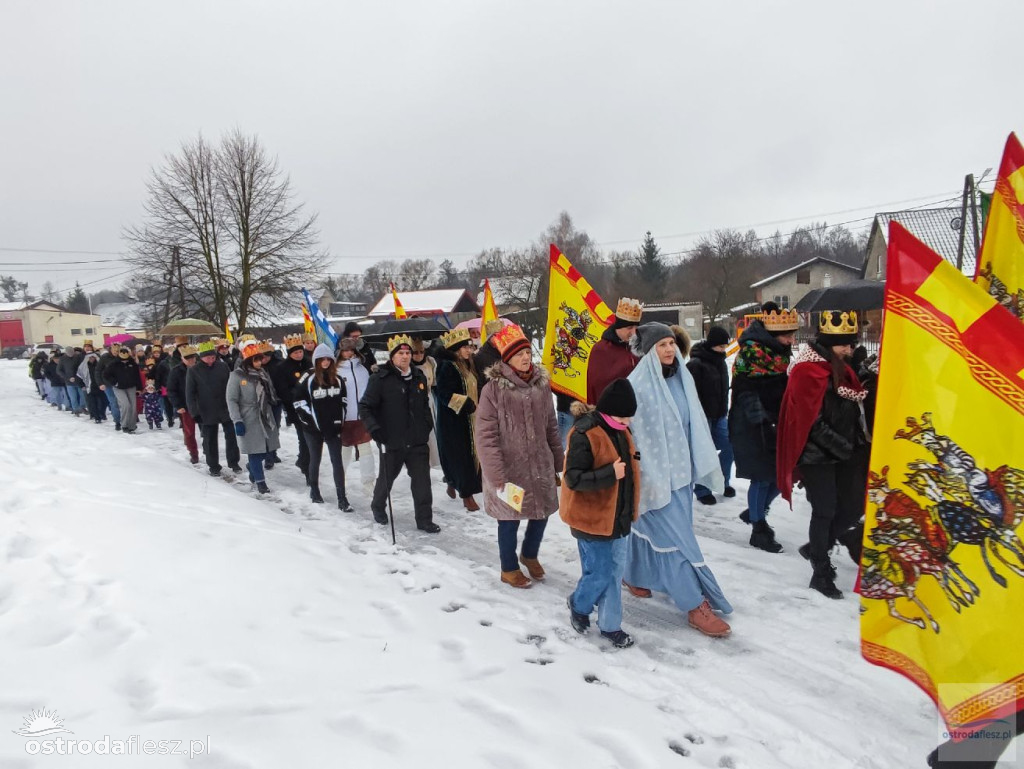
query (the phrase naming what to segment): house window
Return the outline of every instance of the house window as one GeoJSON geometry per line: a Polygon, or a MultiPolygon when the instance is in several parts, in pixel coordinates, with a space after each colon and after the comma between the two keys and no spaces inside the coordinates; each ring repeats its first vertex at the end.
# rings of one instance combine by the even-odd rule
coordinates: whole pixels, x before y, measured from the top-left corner
{"type": "Polygon", "coordinates": [[[70,331],[70,332],[72,336],[79,336],[82,334],[82,330],[73,328],[70,331]]]}
{"type": "Polygon", "coordinates": [[[85,327],[85,332],[87,335],[91,335],[95,333],[95,332],[94,328],[85,327]]]}
{"type": "Polygon", "coordinates": [[[44,338],[44,342],[47,343],[53,343],[54,339],[55,338],[51,335],[46,335],[44,338]]]}
{"type": "Polygon", "coordinates": [[[775,304],[780,306],[781,308],[781,301],[782,297],[779,295],[774,295],[773,300],[775,304]]]}
{"type": "Polygon", "coordinates": [[[832,277],[830,273],[825,273],[823,277],[823,288],[827,288],[831,287],[832,283],[832,277]]]}
{"type": "Polygon", "coordinates": [[[789,299],[788,295],[784,295],[781,297],[780,308],[785,309],[789,309],[789,299]]]}
{"type": "Polygon", "coordinates": [[[810,284],[810,269],[804,269],[797,272],[797,284],[810,284]]]}

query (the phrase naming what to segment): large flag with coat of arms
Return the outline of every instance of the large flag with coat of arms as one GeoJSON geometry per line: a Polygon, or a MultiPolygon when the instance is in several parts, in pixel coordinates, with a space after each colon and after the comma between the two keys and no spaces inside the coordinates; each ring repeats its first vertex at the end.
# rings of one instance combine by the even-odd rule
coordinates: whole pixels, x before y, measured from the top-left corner
{"type": "Polygon", "coordinates": [[[1015,134],[1011,133],[1006,142],[994,192],[991,198],[981,252],[977,260],[976,282],[984,288],[1015,316],[1024,322],[1024,148],[1015,134]]]}
{"type": "Polygon", "coordinates": [[[1024,708],[1024,664],[1020,632],[1024,603],[1024,327],[988,293],[916,239],[895,221],[890,226],[883,336],[867,495],[864,548],[860,574],[862,655],[869,661],[899,672],[921,687],[935,702],[951,733],[973,733],[1024,708]]]}
{"type": "Polygon", "coordinates": [[[545,341],[542,362],[550,373],[551,389],[586,403],[587,390],[587,369],[591,348],[614,320],[614,313],[601,299],[597,293],[555,245],[551,243],[549,266],[549,298],[545,341]]]}

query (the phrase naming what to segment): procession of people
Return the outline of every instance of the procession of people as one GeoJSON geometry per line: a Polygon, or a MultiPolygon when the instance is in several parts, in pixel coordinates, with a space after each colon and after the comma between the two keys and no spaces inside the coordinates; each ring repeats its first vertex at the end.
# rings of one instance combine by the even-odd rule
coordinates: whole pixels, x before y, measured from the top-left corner
{"type": "MultiPolygon", "coordinates": [[[[733,610],[701,548],[694,526],[694,501],[708,506],[733,495],[732,474],[750,481],[742,520],[752,526],[749,545],[772,554],[784,551],[767,519],[774,498],[790,499],[795,481],[804,484],[812,508],[807,544],[798,550],[812,565],[810,587],[831,598],[841,598],[829,553],[839,543],[858,553],[870,434],[871,393],[850,364],[859,334],[855,311],[824,312],[815,340],[793,352],[798,315],[768,302],[741,333],[729,370],[729,331],[713,325],[695,346],[681,327],[644,321],[641,301],[624,297],[591,353],[583,402],[552,387],[548,370],[535,361],[536,348],[521,327],[504,321],[488,321],[482,346],[466,328],[454,328],[432,342],[401,332],[387,337],[380,363],[357,323],[348,323],[336,345],[319,343],[315,334],[289,334],[278,344],[243,334],[237,341],[175,337],[166,354],[158,341],[148,347],[111,344],[99,351],[89,339],[81,347],[33,357],[28,368],[41,399],[53,407],[133,435],[143,420],[150,430],[180,429],[191,464],[205,463],[208,474],[247,478],[258,495],[272,493],[267,472],[279,464],[284,430],[295,430],[291,444],[311,502],[322,505],[332,489],[339,511],[368,513],[377,524],[390,523],[390,494],[403,469],[408,476],[417,529],[437,535],[431,468],[440,468],[446,495],[460,499],[466,511],[495,518],[500,583],[521,590],[546,577],[540,554],[550,516],[558,512],[577,542],[582,577],[567,601],[570,625],[586,633],[595,609],[599,632],[618,648],[635,643],[623,627],[622,590],[642,599],[664,593],[697,631],[717,639],[732,633],[723,617],[733,610]],[[348,471],[354,458],[369,510],[350,500],[348,471]]],[[[870,384],[877,378],[877,359],[859,361],[870,384]]]]}

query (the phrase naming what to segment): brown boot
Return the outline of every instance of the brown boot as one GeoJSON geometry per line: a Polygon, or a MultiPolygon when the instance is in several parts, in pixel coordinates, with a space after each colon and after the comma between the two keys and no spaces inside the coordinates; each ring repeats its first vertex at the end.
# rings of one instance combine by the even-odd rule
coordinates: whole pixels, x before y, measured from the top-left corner
{"type": "Polygon", "coordinates": [[[633,596],[640,598],[650,598],[652,594],[651,590],[644,588],[631,585],[624,581],[622,583],[633,596]]]}
{"type": "Polygon", "coordinates": [[[538,559],[534,558],[527,558],[520,556],[519,560],[527,569],[531,578],[534,580],[543,580],[545,577],[545,572],[538,559]]]}
{"type": "Polygon", "coordinates": [[[463,500],[464,506],[467,511],[475,512],[480,510],[478,503],[477,504],[473,496],[468,497],[464,497],[463,500]]]}
{"type": "Polygon", "coordinates": [[[711,637],[727,637],[731,632],[730,626],[713,612],[706,598],[701,605],[688,613],[689,625],[711,637]]]}
{"type": "Polygon", "coordinates": [[[501,581],[504,583],[516,588],[530,588],[532,584],[530,580],[523,574],[521,570],[517,569],[512,571],[501,571],[501,581]]]}
{"type": "Polygon", "coordinates": [[[452,499],[455,499],[457,495],[456,489],[452,485],[448,485],[446,489],[446,495],[452,499]]]}

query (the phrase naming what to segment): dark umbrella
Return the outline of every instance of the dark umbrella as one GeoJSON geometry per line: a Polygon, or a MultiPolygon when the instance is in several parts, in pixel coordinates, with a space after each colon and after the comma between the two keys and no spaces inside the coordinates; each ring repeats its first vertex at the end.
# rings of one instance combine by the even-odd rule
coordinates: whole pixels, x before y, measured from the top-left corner
{"type": "Polygon", "coordinates": [[[363,333],[363,339],[372,342],[384,342],[388,337],[398,334],[406,334],[424,339],[434,339],[451,330],[433,318],[427,317],[413,317],[401,319],[391,319],[375,325],[363,333]]]}
{"type": "Polygon", "coordinates": [[[157,332],[157,336],[173,336],[178,335],[185,336],[208,335],[214,335],[222,333],[222,329],[210,322],[194,318],[184,318],[172,321],[157,332]]]}
{"type": "Polygon", "coordinates": [[[839,285],[812,291],[798,302],[795,309],[801,312],[819,312],[823,310],[867,310],[883,308],[885,284],[878,281],[862,279],[839,285]],[[814,297],[815,291],[821,291],[814,297]]]}

